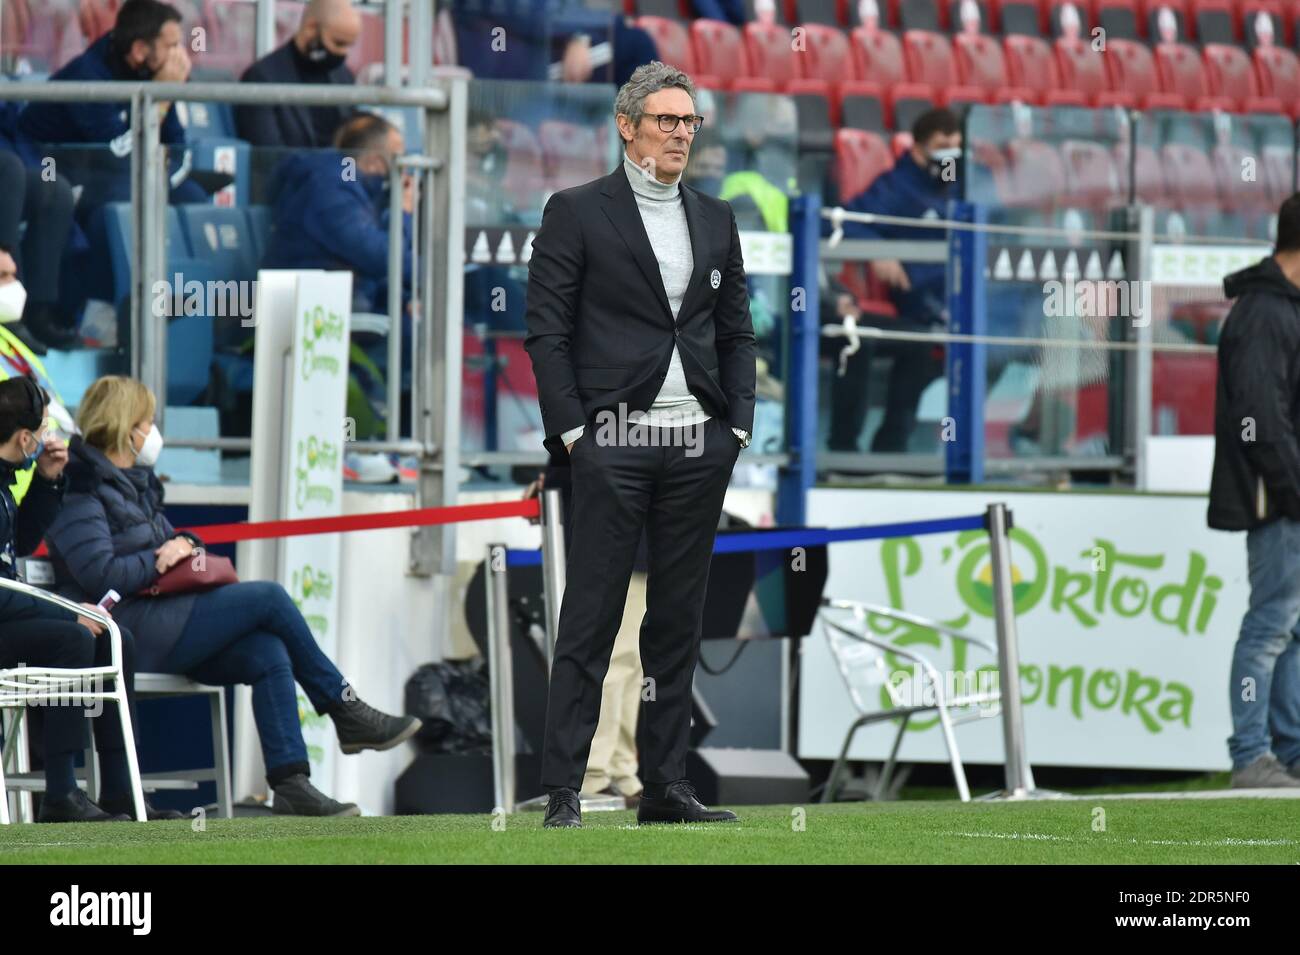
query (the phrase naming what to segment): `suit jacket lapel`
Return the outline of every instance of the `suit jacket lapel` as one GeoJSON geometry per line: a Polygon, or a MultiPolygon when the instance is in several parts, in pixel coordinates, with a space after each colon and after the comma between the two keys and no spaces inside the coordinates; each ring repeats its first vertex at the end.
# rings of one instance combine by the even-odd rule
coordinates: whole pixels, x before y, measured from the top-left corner
{"type": "Polygon", "coordinates": [[[689,314],[688,310],[693,298],[702,288],[705,276],[711,272],[712,265],[708,260],[708,217],[704,207],[694,189],[682,184],[680,188],[689,231],[693,257],[693,270],[678,313],[679,317],[689,314]]]}
{"type": "Polygon", "coordinates": [[[628,248],[647,282],[653,290],[669,323],[672,324],[672,312],[663,283],[660,268],[647,234],[630,184],[620,161],[619,167],[606,179],[602,193],[605,198],[603,210],[628,248]]]}

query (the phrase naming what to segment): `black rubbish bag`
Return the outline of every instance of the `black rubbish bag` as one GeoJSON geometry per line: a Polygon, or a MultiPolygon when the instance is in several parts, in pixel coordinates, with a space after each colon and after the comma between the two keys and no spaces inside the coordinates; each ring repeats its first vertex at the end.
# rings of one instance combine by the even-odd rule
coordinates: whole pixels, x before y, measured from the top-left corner
{"type": "Polygon", "coordinates": [[[405,688],[405,713],[419,718],[423,724],[416,738],[424,751],[438,753],[482,753],[491,751],[491,726],[488,670],[481,659],[464,661],[443,661],[421,665],[408,681],[405,688]]]}

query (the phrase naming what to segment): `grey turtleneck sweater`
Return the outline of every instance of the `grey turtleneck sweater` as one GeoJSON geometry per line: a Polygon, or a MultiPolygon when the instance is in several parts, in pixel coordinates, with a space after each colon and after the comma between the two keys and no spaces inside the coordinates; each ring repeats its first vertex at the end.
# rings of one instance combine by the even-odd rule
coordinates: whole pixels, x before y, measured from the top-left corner
{"type": "MultiPolygon", "coordinates": [[[[663,284],[675,321],[678,315],[694,267],[693,252],[678,180],[665,184],[636,165],[625,152],[623,166],[634,193],[644,226],[658,262],[663,284]]],[[[628,423],[661,427],[677,427],[700,424],[711,417],[692,393],[686,381],[678,348],[675,342],[664,383],[648,411],[628,413],[628,423]]],[[[579,426],[561,435],[566,445],[582,434],[585,426],[579,426]]]]}

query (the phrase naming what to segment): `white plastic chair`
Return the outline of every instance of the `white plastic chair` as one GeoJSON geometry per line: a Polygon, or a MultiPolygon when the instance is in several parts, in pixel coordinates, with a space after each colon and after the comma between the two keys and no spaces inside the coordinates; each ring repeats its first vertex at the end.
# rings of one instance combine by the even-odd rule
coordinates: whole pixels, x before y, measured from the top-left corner
{"type": "Polygon", "coordinates": [[[831,803],[837,794],[853,738],[864,725],[900,718],[899,728],[873,796],[878,799],[888,789],[903,738],[912,715],[928,712],[937,713],[961,802],[970,802],[970,792],[952,727],[1000,712],[1000,692],[957,693],[948,698],[940,674],[930,661],[913,647],[900,646],[870,634],[868,615],[881,616],[918,626],[986,650],[997,661],[996,645],[984,639],[964,634],[940,623],[899,610],[858,601],[824,598],[818,616],[831,652],[859,717],[850,725],[820,800],[831,803]],[[927,691],[922,701],[909,700],[887,671],[886,653],[912,662],[927,691]],[[892,708],[881,710],[869,701],[884,686],[892,708]],[[954,716],[951,711],[985,706],[993,703],[992,710],[954,716]]]}
{"type": "MultiPolygon", "coordinates": [[[[0,709],[23,707],[53,702],[62,704],[102,702],[116,702],[127,758],[136,821],[146,821],[143,793],[131,719],[122,672],[121,632],[110,616],[23,582],[0,577],[0,588],[18,592],[72,611],[78,615],[94,620],[106,627],[111,649],[110,666],[78,669],[25,666],[0,670],[0,709]]],[[[0,751],[0,825],[10,824],[8,799],[3,770],[3,753],[0,751]]]]}

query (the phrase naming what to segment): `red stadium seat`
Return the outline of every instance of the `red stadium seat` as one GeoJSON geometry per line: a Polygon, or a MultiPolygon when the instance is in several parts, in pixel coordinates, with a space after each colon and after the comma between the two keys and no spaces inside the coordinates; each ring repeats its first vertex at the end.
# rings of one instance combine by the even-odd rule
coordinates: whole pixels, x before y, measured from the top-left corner
{"type": "Polygon", "coordinates": [[[635,21],[636,25],[647,32],[655,42],[661,61],[693,75],[697,71],[689,33],[686,26],[678,21],[656,16],[641,16],[635,21]]]}
{"type": "Polygon", "coordinates": [[[1011,85],[1002,49],[995,39],[986,35],[965,33],[954,36],[953,45],[957,78],[961,84],[985,89],[990,91],[1011,85]]]}
{"type": "Polygon", "coordinates": [[[855,73],[858,79],[877,83],[886,90],[899,83],[907,82],[908,78],[902,47],[896,35],[887,32],[859,27],[851,31],[850,38],[851,50],[856,67],[855,73]]]}
{"type": "Polygon", "coordinates": [[[1045,40],[1035,36],[1013,35],[1004,37],[1003,48],[1009,83],[1016,87],[1030,87],[1046,92],[1059,90],[1061,86],[1059,69],[1051,48],[1045,40]]]}
{"type": "Polygon", "coordinates": [[[835,161],[836,175],[840,196],[846,201],[865,191],[878,176],[892,167],[893,159],[889,149],[881,137],[873,133],[856,129],[840,128],[835,135],[835,161]]]}
{"type": "Polygon", "coordinates": [[[1189,42],[1195,38],[1191,35],[1186,4],[1181,0],[1144,0],[1141,21],[1142,35],[1146,37],[1152,46],[1162,43],[1173,42],[1189,42]]]}
{"type": "Polygon", "coordinates": [[[1300,103],[1300,60],[1291,50],[1278,46],[1259,47],[1254,50],[1253,57],[1262,96],[1277,98],[1286,104],[1300,103]]]}
{"type": "MultiPolygon", "coordinates": [[[[1136,172],[1137,186],[1136,198],[1141,202],[1159,205],[1167,200],[1167,191],[1160,159],[1154,149],[1149,146],[1139,145],[1134,150],[1135,154],[1133,163],[1136,172]]],[[[1129,191],[1129,158],[1125,146],[1118,144],[1112,149],[1112,155],[1120,183],[1121,196],[1127,202],[1129,191]]]]}
{"type": "Polygon", "coordinates": [[[834,107],[838,118],[838,124],[848,127],[883,133],[887,127],[887,117],[886,98],[882,89],[878,84],[860,81],[850,81],[840,84],[836,89],[838,103],[834,107]]]}
{"type": "Polygon", "coordinates": [[[1023,207],[1044,209],[1054,207],[1061,198],[1062,185],[1065,181],[1065,170],[1060,156],[1054,147],[1047,143],[1036,140],[1015,140],[1007,145],[1007,204],[1012,207],[1023,207]]]}
{"type": "Polygon", "coordinates": [[[921,84],[902,83],[894,86],[887,93],[887,120],[891,128],[900,131],[909,130],[919,116],[937,104],[935,92],[931,87],[921,84]]]}
{"type": "Polygon", "coordinates": [[[1210,95],[1202,62],[1194,47],[1179,43],[1161,43],[1154,47],[1158,73],[1163,91],[1181,95],[1191,105],[1210,95]]]}
{"type": "Polygon", "coordinates": [[[1250,58],[1241,47],[1210,43],[1204,46],[1202,55],[1210,96],[1231,99],[1239,110],[1258,112],[1283,112],[1283,106],[1280,101],[1262,98],[1255,70],[1250,58]]]}
{"type": "Polygon", "coordinates": [[[552,190],[567,188],[597,178],[605,172],[604,150],[596,131],[589,127],[560,120],[544,120],[538,128],[538,140],[541,147],[543,166],[549,186],[552,190]]]}
{"type": "Polygon", "coordinates": [[[1218,205],[1218,190],[1213,167],[1208,156],[1197,147],[1184,143],[1169,143],[1160,150],[1161,163],[1164,169],[1170,196],[1174,203],[1184,208],[1192,208],[1218,205]]]}
{"type": "Polygon", "coordinates": [[[799,59],[792,46],[791,32],[783,26],[750,22],[744,25],[743,33],[747,57],[752,75],[769,79],[781,87],[800,76],[799,59]]]}
{"type": "Polygon", "coordinates": [[[1065,198],[1068,205],[1099,209],[1105,209],[1122,201],[1121,183],[1118,174],[1113,165],[1109,151],[1102,144],[1081,140],[1067,140],[1060,145],[1060,155],[1066,173],[1065,186],[1065,198]]]}
{"type": "Polygon", "coordinates": [[[928,85],[935,89],[955,84],[957,79],[953,64],[952,51],[947,38],[943,34],[922,30],[908,30],[903,35],[903,46],[909,81],[928,85]]]}
{"type": "Polygon", "coordinates": [[[1141,19],[1136,0],[1096,0],[1092,13],[1092,23],[1104,30],[1107,42],[1113,39],[1136,40],[1145,34],[1141,24],[1141,19]]]}
{"type": "Polygon", "coordinates": [[[1055,51],[1062,89],[1078,91],[1091,102],[1099,95],[1110,90],[1103,54],[1093,50],[1090,41],[1060,38],[1055,41],[1055,51]]]}
{"type": "Polygon", "coordinates": [[[775,94],[781,91],[774,79],[766,77],[737,77],[731,81],[729,88],[732,92],[761,93],[775,94]]]}
{"type": "Polygon", "coordinates": [[[1196,39],[1203,45],[1209,43],[1240,43],[1240,24],[1234,0],[1196,0],[1191,13],[1191,28],[1196,39]]]}
{"type": "Polygon", "coordinates": [[[947,28],[945,6],[940,0],[887,0],[890,11],[890,23],[903,30],[919,30],[936,32],[947,28]]]}
{"type": "Polygon", "coordinates": [[[720,21],[697,19],[691,23],[690,31],[696,67],[702,72],[721,78],[726,82],[735,78],[751,76],[742,34],[734,25],[720,21]]]}
{"type": "Polygon", "coordinates": [[[517,207],[528,207],[545,189],[545,172],[541,147],[532,130],[527,125],[499,117],[496,122],[506,157],[506,164],[502,184],[503,190],[517,207]]]}
{"type": "Polygon", "coordinates": [[[837,28],[847,22],[844,18],[844,4],[839,0],[789,0],[786,6],[786,15],[789,23],[805,25],[814,24],[835,27],[837,28]]]}
{"type": "Polygon", "coordinates": [[[1221,143],[1215,146],[1210,155],[1220,199],[1225,209],[1234,212],[1257,213],[1266,209],[1276,208],[1272,204],[1266,170],[1258,157],[1238,145],[1221,143]],[[1254,176],[1249,178],[1243,173],[1253,166],[1254,176]]]}
{"type": "Polygon", "coordinates": [[[856,75],[852,49],[845,33],[834,27],[811,23],[803,25],[804,50],[800,55],[803,76],[812,79],[820,79],[835,83],[853,79],[856,75]]]}
{"type": "Polygon", "coordinates": [[[1247,0],[1240,5],[1241,33],[1247,48],[1252,50],[1262,46],[1291,46],[1292,34],[1288,29],[1282,5],[1278,0],[1247,0]]]}
{"type": "Polygon", "coordinates": [[[1016,35],[1043,36],[1043,18],[1039,3],[1028,0],[994,0],[992,14],[997,29],[1006,36],[1016,35]]]}
{"type": "Polygon", "coordinates": [[[1180,94],[1164,93],[1160,88],[1159,76],[1151,51],[1144,43],[1117,39],[1109,41],[1105,59],[1109,69],[1110,81],[1113,92],[1098,97],[1098,105],[1125,105],[1125,97],[1146,108],[1186,109],[1187,104],[1180,94]]]}

